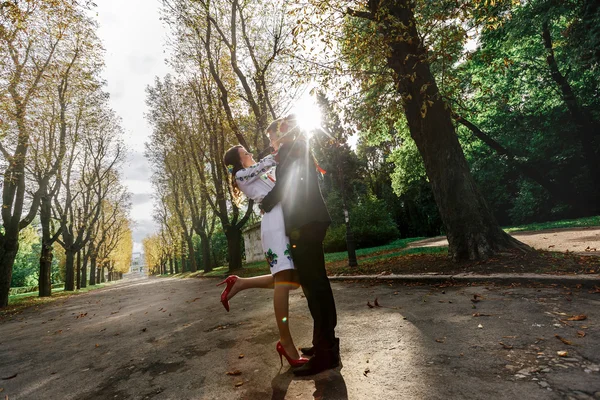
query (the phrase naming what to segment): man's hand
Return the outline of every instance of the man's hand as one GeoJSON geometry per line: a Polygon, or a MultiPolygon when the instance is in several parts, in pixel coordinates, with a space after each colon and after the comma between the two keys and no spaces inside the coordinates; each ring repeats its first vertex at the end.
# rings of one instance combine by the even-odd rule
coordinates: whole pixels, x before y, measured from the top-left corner
{"type": "Polygon", "coordinates": [[[260,210],[264,213],[269,212],[274,208],[275,204],[272,204],[269,202],[268,195],[259,205],[260,210]]]}

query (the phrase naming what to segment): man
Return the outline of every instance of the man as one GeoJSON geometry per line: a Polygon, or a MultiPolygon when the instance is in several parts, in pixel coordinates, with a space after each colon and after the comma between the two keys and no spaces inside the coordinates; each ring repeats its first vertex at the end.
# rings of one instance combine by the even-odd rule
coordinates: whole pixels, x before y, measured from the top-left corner
{"type": "Polygon", "coordinates": [[[335,304],[331,287],[326,273],[323,246],[326,231],[331,221],[318,184],[317,166],[308,146],[308,142],[298,130],[293,116],[274,121],[267,130],[273,148],[277,150],[278,164],[276,171],[276,184],[263,200],[261,206],[264,211],[269,211],[278,203],[282,203],[286,232],[290,239],[292,258],[314,322],[313,337],[313,347],[300,349],[306,355],[314,355],[307,363],[293,371],[296,376],[310,375],[339,366],[339,341],[334,332],[337,321],[335,304]]]}

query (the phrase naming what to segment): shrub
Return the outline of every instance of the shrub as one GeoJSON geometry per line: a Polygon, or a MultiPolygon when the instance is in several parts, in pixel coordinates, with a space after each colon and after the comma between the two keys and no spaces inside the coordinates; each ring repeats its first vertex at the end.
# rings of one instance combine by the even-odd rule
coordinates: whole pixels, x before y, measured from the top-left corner
{"type": "Polygon", "coordinates": [[[399,237],[399,231],[392,217],[388,211],[385,201],[372,198],[367,198],[352,210],[350,214],[350,222],[357,248],[371,247],[386,244],[399,237]]]}
{"type": "MultiPolygon", "coordinates": [[[[363,248],[376,246],[386,244],[399,237],[399,231],[392,217],[388,211],[384,201],[373,198],[366,198],[358,205],[350,211],[350,222],[355,242],[356,248],[363,248]]],[[[346,228],[344,224],[333,225],[328,231],[324,241],[324,248],[325,252],[337,252],[346,250],[346,228]]]]}

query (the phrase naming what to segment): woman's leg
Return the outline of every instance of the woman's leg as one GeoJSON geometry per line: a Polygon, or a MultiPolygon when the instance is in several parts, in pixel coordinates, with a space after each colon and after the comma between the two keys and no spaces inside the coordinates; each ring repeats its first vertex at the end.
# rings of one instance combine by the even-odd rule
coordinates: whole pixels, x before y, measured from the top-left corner
{"type": "Polygon", "coordinates": [[[253,288],[263,288],[272,289],[274,285],[274,279],[273,275],[269,274],[260,276],[248,278],[238,278],[228,295],[228,300],[232,298],[237,293],[242,290],[253,288]]]}
{"type": "Polygon", "coordinates": [[[299,287],[294,275],[294,270],[284,270],[274,274],[274,295],[273,299],[274,303],[274,310],[280,337],[280,341],[287,353],[292,359],[296,359],[300,358],[297,350],[295,347],[289,328],[289,291],[299,287]]]}

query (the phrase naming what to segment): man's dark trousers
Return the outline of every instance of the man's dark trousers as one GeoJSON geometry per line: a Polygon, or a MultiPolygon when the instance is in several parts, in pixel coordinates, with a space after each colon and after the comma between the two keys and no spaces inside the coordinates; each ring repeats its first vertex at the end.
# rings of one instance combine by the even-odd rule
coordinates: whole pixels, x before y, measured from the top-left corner
{"type": "Polygon", "coordinates": [[[313,223],[294,232],[290,236],[291,251],[294,264],[314,322],[313,343],[317,352],[335,350],[336,344],[334,329],[337,323],[336,307],[330,283],[326,273],[323,246],[323,242],[328,224],[318,223],[313,223]]]}

